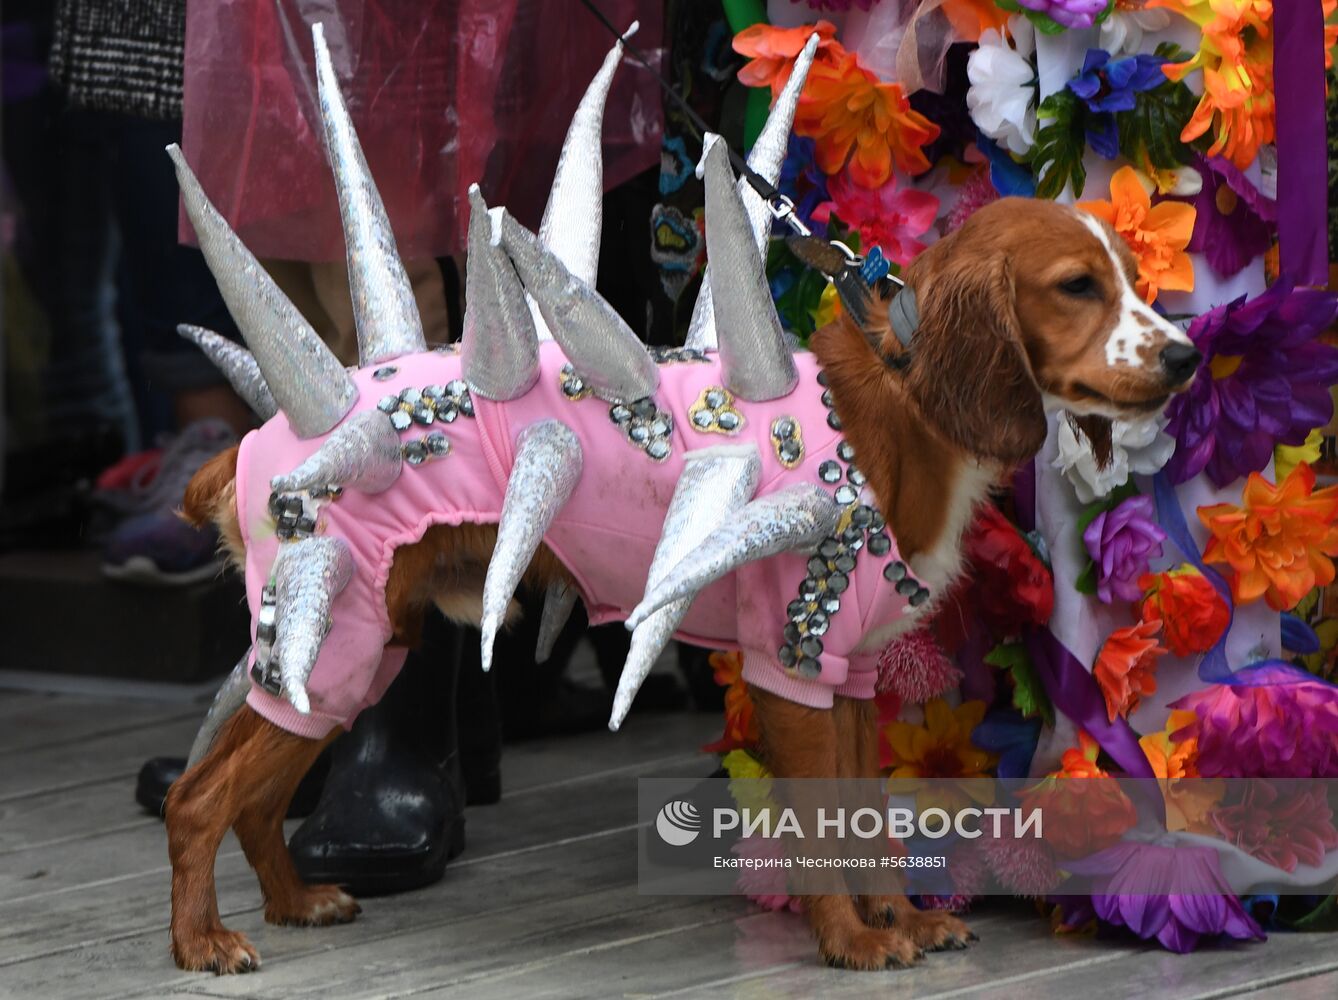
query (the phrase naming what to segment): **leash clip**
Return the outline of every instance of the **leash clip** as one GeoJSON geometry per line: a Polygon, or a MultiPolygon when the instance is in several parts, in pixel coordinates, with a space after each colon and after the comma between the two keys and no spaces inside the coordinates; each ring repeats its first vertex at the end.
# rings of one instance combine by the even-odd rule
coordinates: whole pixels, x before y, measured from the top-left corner
{"type": "Polygon", "coordinates": [[[812,232],[798,217],[795,211],[795,203],[786,195],[778,192],[768,199],[766,203],[771,214],[775,220],[784,222],[800,236],[811,236],[812,232]]]}

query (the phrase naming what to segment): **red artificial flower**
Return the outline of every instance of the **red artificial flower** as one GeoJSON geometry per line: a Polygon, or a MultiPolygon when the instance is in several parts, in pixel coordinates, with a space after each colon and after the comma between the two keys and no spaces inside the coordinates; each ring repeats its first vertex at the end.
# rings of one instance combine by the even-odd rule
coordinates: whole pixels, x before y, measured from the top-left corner
{"type": "Polygon", "coordinates": [[[1024,624],[1045,625],[1049,620],[1054,608],[1054,588],[1052,574],[1013,524],[995,507],[986,504],[980,510],[964,541],[965,556],[971,562],[975,586],[972,597],[977,613],[997,635],[1014,636],[1024,624]]]}
{"type": "Polygon", "coordinates": [[[1079,747],[1067,749],[1061,760],[1061,767],[1021,793],[1023,808],[1029,810],[1039,808],[1043,811],[1042,838],[1060,857],[1079,858],[1114,845],[1137,821],[1136,809],[1115,780],[1096,764],[1100,748],[1096,740],[1082,730],[1078,730],[1079,747]]]}
{"type": "Polygon", "coordinates": [[[1165,643],[1173,654],[1181,657],[1205,652],[1216,644],[1228,627],[1230,614],[1225,602],[1207,578],[1194,567],[1184,564],[1175,570],[1154,574],[1144,574],[1137,583],[1145,593],[1141,616],[1144,622],[1160,620],[1164,628],[1165,643]]]}
{"type": "Polygon", "coordinates": [[[1324,785],[1316,783],[1286,782],[1282,792],[1269,781],[1257,779],[1249,782],[1239,803],[1214,809],[1209,816],[1217,830],[1227,842],[1266,863],[1291,873],[1299,863],[1311,866],[1321,865],[1328,851],[1338,848],[1338,832],[1333,825],[1333,811],[1328,802],[1324,785]]]}

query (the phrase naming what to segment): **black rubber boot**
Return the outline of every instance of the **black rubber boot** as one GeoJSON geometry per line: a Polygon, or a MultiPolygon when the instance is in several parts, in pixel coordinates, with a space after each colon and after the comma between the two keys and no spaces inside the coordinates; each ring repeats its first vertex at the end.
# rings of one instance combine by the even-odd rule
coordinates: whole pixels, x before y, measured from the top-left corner
{"type": "MultiPolygon", "coordinates": [[[[164,802],[170,786],[185,772],[186,757],[155,757],[146,761],[138,774],[135,791],[135,799],[143,808],[159,817],[163,815],[164,802]]],[[[298,786],[286,814],[288,818],[302,818],[308,816],[315,807],[330,768],[330,750],[321,754],[298,786]]]]}
{"type": "Polygon", "coordinates": [[[433,612],[425,623],[422,648],[410,654],[401,673],[381,702],[358,717],[351,731],[335,742],[330,776],[315,810],[288,842],[298,873],[308,883],[333,883],[348,887],[355,895],[368,896],[400,892],[430,885],[441,879],[448,861],[463,851],[465,794],[457,741],[456,684],[459,666],[461,634],[433,612]]]}

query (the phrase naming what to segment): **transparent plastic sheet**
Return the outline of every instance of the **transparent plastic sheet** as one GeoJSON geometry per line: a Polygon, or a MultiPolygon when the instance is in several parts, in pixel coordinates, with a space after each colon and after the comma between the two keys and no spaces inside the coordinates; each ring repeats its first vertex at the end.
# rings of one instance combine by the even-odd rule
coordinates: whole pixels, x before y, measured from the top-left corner
{"type": "MultiPolygon", "coordinates": [[[[336,260],[344,255],[337,203],[319,134],[310,25],[321,20],[346,101],[389,215],[403,258],[449,255],[463,249],[468,221],[467,188],[477,180],[490,204],[505,205],[527,225],[537,228],[571,114],[614,39],[582,5],[552,0],[218,0],[188,6],[183,147],[205,190],[256,256],[301,260],[336,260]]],[[[628,58],[615,80],[606,111],[604,136],[605,188],[611,188],[658,162],[662,125],[661,99],[654,79],[628,58]]],[[[641,21],[634,44],[653,56],[662,48],[662,10],[657,0],[600,0],[601,9],[619,26],[641,21]]],[[[195,242],[183,213],[179,227],[182,241],[195,242]]]]}

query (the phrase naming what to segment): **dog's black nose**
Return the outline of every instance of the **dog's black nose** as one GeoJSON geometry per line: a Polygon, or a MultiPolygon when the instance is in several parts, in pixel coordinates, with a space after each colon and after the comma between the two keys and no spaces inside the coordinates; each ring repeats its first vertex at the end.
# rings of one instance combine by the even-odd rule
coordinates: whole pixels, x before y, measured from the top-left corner
{"type": "Polygon", "coordinates": [[[1192,377],[1197,369],[1202,358],[1200,351],[1191,344],[1173,343],[1161,351],[1160,358],[1169,382],[1175,386],[1186,381],[1192,377]]]}

